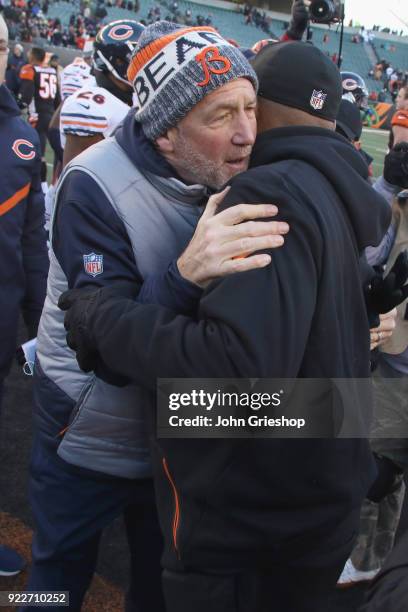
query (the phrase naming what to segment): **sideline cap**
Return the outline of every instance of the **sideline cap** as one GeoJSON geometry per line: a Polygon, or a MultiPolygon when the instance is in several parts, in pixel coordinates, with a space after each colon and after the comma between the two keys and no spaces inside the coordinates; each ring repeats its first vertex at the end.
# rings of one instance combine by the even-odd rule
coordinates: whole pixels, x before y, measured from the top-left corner
{"type": "Polygon", "coordinates": [[[284,42],[265,46],[251,62],[258,77],[259,83],[258,96],[283,105],[299,109],[311,115],[335,122],[337,116],[342,94],[342,83],[340,73],[336,65],[316,47],[308,43],[298,42],[284,42]]]}

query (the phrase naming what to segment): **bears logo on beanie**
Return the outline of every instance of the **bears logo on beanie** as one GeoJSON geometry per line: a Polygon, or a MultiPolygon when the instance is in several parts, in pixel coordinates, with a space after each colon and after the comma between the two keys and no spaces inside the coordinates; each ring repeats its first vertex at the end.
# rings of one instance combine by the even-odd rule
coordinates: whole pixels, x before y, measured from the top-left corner
{"type": "Polygon", "coordinates": [[[223,38],[212,27],[187,27],[164,21],[159,21],[146,28],[141,35],[129,66],[127,74],[129,82],[133,84],[137,99],[135,119],[141,123],[145,134],[150,140],[154,140],[176,125],[189,111],[209,93],[235,79],[246,78],[251,81],[256,92],[258,84],[256,74],[240,50],[223,38]]]}

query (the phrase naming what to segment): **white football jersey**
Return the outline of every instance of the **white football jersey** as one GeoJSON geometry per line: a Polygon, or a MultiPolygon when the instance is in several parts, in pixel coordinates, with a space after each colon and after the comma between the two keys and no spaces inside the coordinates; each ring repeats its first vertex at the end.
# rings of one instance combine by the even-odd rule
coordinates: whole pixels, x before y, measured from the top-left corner
{"type": "Polygon", "coordinates": [[[109,136],[120,122],[124,119],[130,109],[131,108],[104,88],[95,86],[97,87],[84,87],[79,90],[66,99],[61,109],[60,122],[61,144],[64,149],[67,134],[72,134],[78,136],[92,136],[100,133],[105,138],[109,136]]]}
{"type": "Polygon", "coordinates": [[[61,73],[60,79],[61,87],[61,95],[63,100],[64,100],[81,88],[87,85],[91,87],[96,85],[95,78],[90,73],[91,68],[81,57],[77,57],[71,64],[67,65],[61,73]]]}

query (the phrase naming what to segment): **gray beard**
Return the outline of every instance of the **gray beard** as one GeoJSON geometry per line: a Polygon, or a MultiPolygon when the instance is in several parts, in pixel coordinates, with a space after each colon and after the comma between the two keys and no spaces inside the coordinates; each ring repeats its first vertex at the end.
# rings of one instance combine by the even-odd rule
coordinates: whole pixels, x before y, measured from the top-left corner
{"type": "Polygon", "coordinates": [[[216,163],[195,150],[193,146],[181,134],[179,137],[179,149],[177,157],[177,169],[180,175],[195,183],[207,186],[216,190],[220,188],[228,180],[229,176],[223,177],[222,172],[216,163]]]}

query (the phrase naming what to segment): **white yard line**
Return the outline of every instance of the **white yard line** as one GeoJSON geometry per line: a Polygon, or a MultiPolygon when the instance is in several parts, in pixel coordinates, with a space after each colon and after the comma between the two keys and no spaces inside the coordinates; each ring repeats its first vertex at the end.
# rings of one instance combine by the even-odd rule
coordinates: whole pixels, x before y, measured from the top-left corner
{"type": "Polygon", "coordinates": [[[370,128],[365,127],[364,129],[363,127],[363,132],[367,133],[371,133],[373,134],[377,133],[382,134],[389,134],[389,130],[380,129],[376,129],[370,128]]]}

